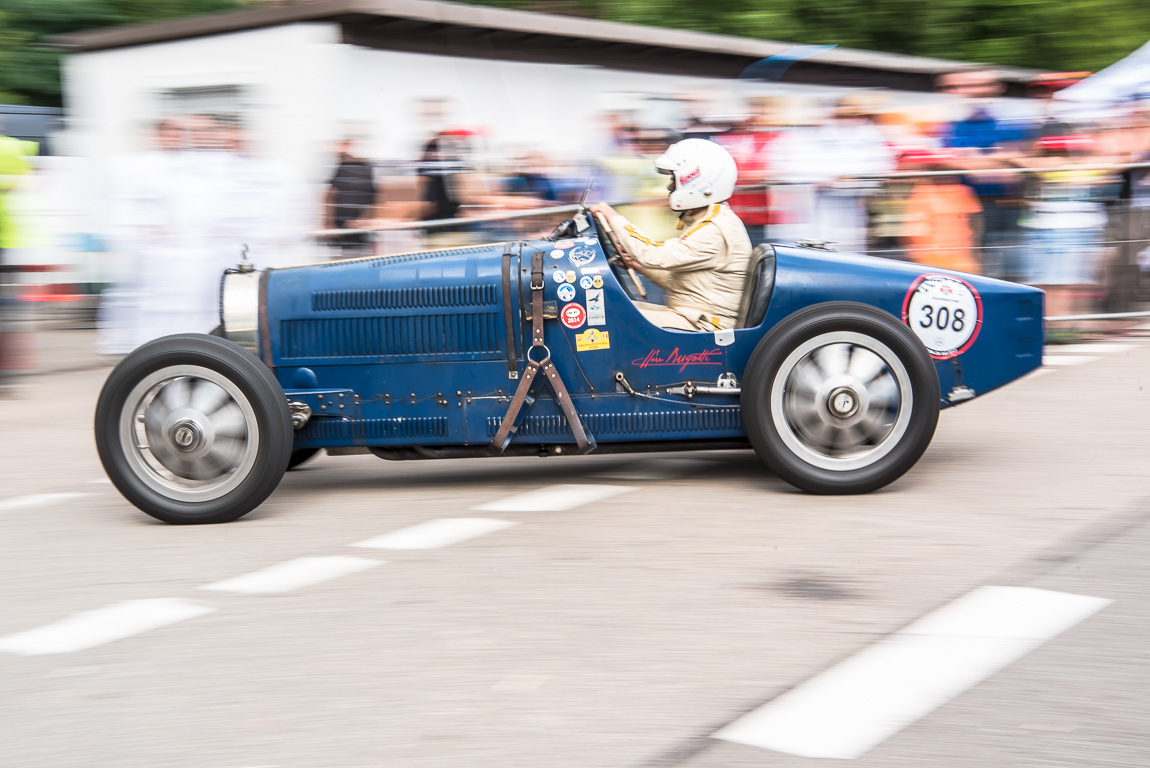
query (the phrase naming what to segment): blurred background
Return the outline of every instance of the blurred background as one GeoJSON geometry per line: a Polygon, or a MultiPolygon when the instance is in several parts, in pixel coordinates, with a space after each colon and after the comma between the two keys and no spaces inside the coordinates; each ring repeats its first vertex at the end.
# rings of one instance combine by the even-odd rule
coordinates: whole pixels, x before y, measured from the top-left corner
{"type": "MultiPolygon", "coordinates": [[[[881,647],[894,647],[943,692],[1003,646],[1031,653],[856,759],[853,767],[1150,766],[1150,598],[1150,322],[1127,317],[1150,308],[1150,1],[1134,0],[548,0],[461,3],[432,0],[0,0],[0,592],[0,765],[60,768],[379,768],[606,768],[824,768],[826,762],[713,738],[717,728],[881,647]],[[741,171],[733,206],[756,242],[822,241],[834,249],[1023,281],[1046,290],[1046,315],[1081,319],[1047,323],[1048,345],[1036,374],[945,414],[921,463],[891,490],[847,498],[797,493],[747,451],[381,463],[375,455],[321,455],[288,475],[263,508],[229,526],[161,526],[132,508],[105,476],[92,440],[96,397],[118,357],[154,337],[216,326],[220,273],[245,258],[262,268],[534,237],[566,219],[588,185],[654,238],[676,234],[654,158],[682,137],[709,137],[730,149],[741,171]],[[1000,610],[960,631],[944,621],[920,636],[938,652],[886,645],[984,590],[1019,589],[1053,605],[1115,602],[1078,627],[1053,613],[1000,610]],[[336,571],[262,595],[227,594],[218,587],[302,565],[336,571]],[[402,544],[377,562],[364,542],[415,536],[402,544]],[[443,533],[478,523],[492,534],[444,544],[443,533]],[[144,636],[121,618],[125,609],[150,622],[144,636]],[[16,637],[33,637],[31,656],[12,649],[16,637]],[[1042,615],[1043,632],[1015,630],[1042,615]]],[[[876,681],[812,715],[783,721],[794,734],[865,733],[839,711],[866,710],[891,723],[893,695],[918,675],[895,666],[842,678],[876,681]]]]}
{"type": "Polygon", "coordinates": [[[1150,5],[1136,0],[1087,0],[1029,4],[996,0],[798,2],[794,0],[608,0],[464,3],[319,0],[0,0],[0,260],[0,370],[8,377],[38,368],[36,330],[99,328],[95,352],[120,355],[156,336],[215,327],[218,274],[246,255],[258,268],[531,236],[550,229],[590,184],[592,198],[617,203],[646,230],[669,237],[675,230],[652,159],[680,137],[709,137],[729,148],[740,165],[740,190],[731,202],[757,242],[825,241],[835,248],[1026,282],[1047,289],[1048,315],[1144,310],[1150,296],[1150,5]]]}

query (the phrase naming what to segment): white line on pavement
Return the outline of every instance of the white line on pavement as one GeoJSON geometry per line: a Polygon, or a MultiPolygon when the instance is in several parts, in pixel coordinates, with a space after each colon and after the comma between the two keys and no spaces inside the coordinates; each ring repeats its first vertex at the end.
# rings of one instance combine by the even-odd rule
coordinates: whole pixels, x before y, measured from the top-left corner
{"type": "Polygon", "coordinates": [[[854,759],[943,704],[1109,604],[1110,600],[1030,588],[982,587],[937,610],[716,732],[715,738],[807,757],[854,759]]]}
{"type": "Polygon", "coordinates": [[[615,485],[567,484],[548,486],[540,489],[478,505],[472,509],[483,511],[514,512],[539,512],[567,510],[634,490],[634,487],[615,485]]]}
{"type": "Polygon", "coordinates": [[[365,548],[401,550],[420,550],[441,548],[514,526],[518,523],[488,518],[450,518],[432,520],[355,543],[349,546],[365,548]]]}
{"type": "Polygon", "coordinates": [[[1043,365],[1052,366],[1073,366],[1095,361],[1100,358],[1093,356],[1061,355],[1045,355],[1043,358],[1043,365]]]}
{"type": "Polygon", "coordinates": [[[205,590],[251,594],[282,593],[361,571],[380,565],[383,561],[362,558],[341,556],[300,558],[275,565],[262,570],[213,583],[199,587],[205,590]]]}
{"type": "Polygon", "coordinates": [[[80,613],[53,624],[0,638],[0,650],[22,655],[38,655],[68,653],[82,650],[211,612],[214,608],[179,598],[160,598],[127,601],[98,610],[80,613]]]}
{"type": "Polygon", "coordinates": [[[1075,353],[1098,354],[1105,354],[1123,351],[1127,351],[1138,348],[1141,345],[1121,342],[1119,343],[1089,343],[1058,345],[1054,347],[1047,347],[1048,350],[1063,350],[1075,353]]]}
{"type": "Polygon", "coordinates": [[[37,494],[14,497],[8,499],[0,500],[0,512],[14,510],[47,506],[80,498],[88,495],[83,493],[49,493],[47,494],[37,494]]]}

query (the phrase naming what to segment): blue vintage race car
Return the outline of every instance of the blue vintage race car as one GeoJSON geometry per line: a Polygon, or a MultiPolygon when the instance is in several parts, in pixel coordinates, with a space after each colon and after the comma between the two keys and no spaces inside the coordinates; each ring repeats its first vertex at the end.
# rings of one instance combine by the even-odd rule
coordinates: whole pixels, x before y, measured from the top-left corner
{"type": "Polygon", "coordinates": [[[98,401],[95,424],[98,451],[110,479],[142,511],[170,523],[204,523],[236,520],[266,500],[288,467],[327,447],[331,453],[369,452],[388,460],[753,448],[771,471],[812,493],[863,494],[892,482],[914,466],[932,439],[940,409],[989,392],[1039,367],[1043,352],[1043,292],[1008,282],[812,247],[759,246],[748,273],[738,329],[688,333],[655,327],[641,315],[607,233],[581,213],[547,239],[343,261],[257,272],[245,264],[223,276],[220,335],[176,335],[150,342],[127,357],[111,372],[98,401]]]}

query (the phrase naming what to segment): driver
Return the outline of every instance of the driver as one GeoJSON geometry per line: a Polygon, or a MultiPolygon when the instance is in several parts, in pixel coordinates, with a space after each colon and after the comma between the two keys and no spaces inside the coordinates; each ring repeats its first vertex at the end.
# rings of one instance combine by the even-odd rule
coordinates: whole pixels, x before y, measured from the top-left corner
{"type": "Polygon", "coordinates": [[[666,306],[635,302],[645,317],[660,327],[689,331],[710,331],[735,328],[752,247],[744,224],[725,202],[733,193],[738,169],[729,151],[714,142],[703,139],[686,139],[673,145],[655,161],[656,170],[671,177],[669,203],[672,210],[681,212],[678,228],[685,231],[677,237],[662,243],[651,240],[605,202],[591,207],[591,212],[602,214],[627,253],[620,255],[628,267],[639,269],[653,282],[667,291],[666,306]]]}

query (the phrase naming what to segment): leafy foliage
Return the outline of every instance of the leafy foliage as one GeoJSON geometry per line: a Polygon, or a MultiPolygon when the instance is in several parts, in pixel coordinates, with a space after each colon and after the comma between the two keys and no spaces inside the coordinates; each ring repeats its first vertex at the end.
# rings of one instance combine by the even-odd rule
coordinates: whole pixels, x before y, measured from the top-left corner
{"type": "Polygon", "coordinates": [[[238,0],[0,0],[0,100],[9,103],[24,103],[49,106],[59,105],[61,100],[59,69],[60,52],[35,45],[49,36],[118,25],[155,21],[234,8],[238,0]]]}
{"type": "MultiPolygon", "coordinates": [[[[1054,71],[1097,70],[1121,58],[1150,38],[1150,2],[1144,0],[801,0],[467,0],[479,4],[580,15],[616,21],[811,44],[825,44],[934,57],[1032,67],[1054,71]]],[[[60,104],[59,52],[35,45],[49,36],[116,25],[149,22],[234,8],[255,0],[0,0],[0,102],[52,105],[60,104]]]]}
{"type": "Polygon", "coordinates": [[[705,0],[469,0],[480,4],[590,16],[608,20],[811,44],[836,44],[848,47],[907,54],[1037,68],[1052,71],[1098,70],[1120,59],[1150,39],[1150,1],[1135,0],[705,0]]]}

